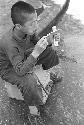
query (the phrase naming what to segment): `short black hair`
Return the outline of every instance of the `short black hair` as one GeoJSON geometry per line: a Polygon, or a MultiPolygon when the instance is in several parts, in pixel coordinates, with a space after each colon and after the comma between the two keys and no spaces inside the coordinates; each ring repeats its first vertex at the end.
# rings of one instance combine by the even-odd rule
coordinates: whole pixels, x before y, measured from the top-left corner
{"type": "Polygon", "coordinates": [[[17,2],[12,6],[11,11],[11,17],[14,25],[17,24],[24,25],[24,23],[25,23],[27,19],[25,15],[24,17],[24,13],[30,14],[35,13],[35,10],[33,6],[23,1],[19,1],[17,2]]]}

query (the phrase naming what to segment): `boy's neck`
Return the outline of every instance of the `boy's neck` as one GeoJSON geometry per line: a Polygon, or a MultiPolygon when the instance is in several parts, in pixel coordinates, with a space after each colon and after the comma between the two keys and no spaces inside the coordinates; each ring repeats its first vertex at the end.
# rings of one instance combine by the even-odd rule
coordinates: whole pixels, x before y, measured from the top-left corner
{"type": "Polygon", "coordinates": [[[16,27],[15,28],[14,26],[13,31],[14,36],[21,40],[21,39],[25,39],[27,35],[25,32],[20,29],[16,27]]]}

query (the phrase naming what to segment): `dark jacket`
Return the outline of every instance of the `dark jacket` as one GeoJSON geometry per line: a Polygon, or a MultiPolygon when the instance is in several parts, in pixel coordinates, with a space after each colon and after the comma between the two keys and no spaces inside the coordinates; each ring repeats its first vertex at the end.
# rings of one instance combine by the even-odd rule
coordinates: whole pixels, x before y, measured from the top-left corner
{"type": "Polygon", "coordinates": [[[13,29],[12,29],[7,33],[4,35],[0,41],[0,73],[1,77],[6,73],[13,68],[17,74],[18,76],[22,76],[26,74],[28,72],[32,70],[34,66],[38,64],[42,64],[42,65],[44,69],[48,69],[55,65],[56,65],[60,62],[59,61],[58,57],[56,53],[51,47],[47,47],[45,51],[37,58],[39,59],[35,59],[31,54],[32,50],[33,52],[34,45],[32,41],[31,43],[30,37],[29,37],[26,35],[25,34],[19,35],[19,33],[15,28],[13,29]]]}

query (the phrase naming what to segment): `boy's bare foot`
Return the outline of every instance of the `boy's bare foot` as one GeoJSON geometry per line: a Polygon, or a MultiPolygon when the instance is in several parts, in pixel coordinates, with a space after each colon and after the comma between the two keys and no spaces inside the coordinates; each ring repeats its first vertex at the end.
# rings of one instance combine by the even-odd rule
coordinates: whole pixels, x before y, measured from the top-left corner
{"type": "Polygon", "coordinates": [[[54,85],[56,82],[61,82],[63,77],[59,74],[61,73],[56,73],[56,74],[51,72],[50,74],[50,78],[53,82],[54,85]]]}
{"type": "Polygon", "coordinates": [[[31,116],[32,115],[39,116],[40,114],[36,106],[29,106],[31,116]]]}

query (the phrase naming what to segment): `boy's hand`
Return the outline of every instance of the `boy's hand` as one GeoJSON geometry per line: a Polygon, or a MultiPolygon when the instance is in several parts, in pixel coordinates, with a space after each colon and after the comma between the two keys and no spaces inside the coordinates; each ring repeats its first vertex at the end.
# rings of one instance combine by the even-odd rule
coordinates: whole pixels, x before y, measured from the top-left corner
{"type": "Polygon", "coordinates": [[[46,48],[48,44],[47,40],[45,36],[43,36],[37,43],[35,46],[35,47],[32,53],[33,57],[37,58],[46,48]]]}
{"type": "Polygon", "coordinates": [[[53,33],[47,35],[49,35],[47,38],[48,44],[53,44],[54,42],[54,38],[53,33]]]}
{"type": "Polygon", "coordinates": [[[57,31],[55,32],[51,32],[53,33],[48,34],[47,40],[49,44],[54,44],[54,41],[58,41],[59,43],[60,39],[60,33],[57,33],[57,31]]]}

